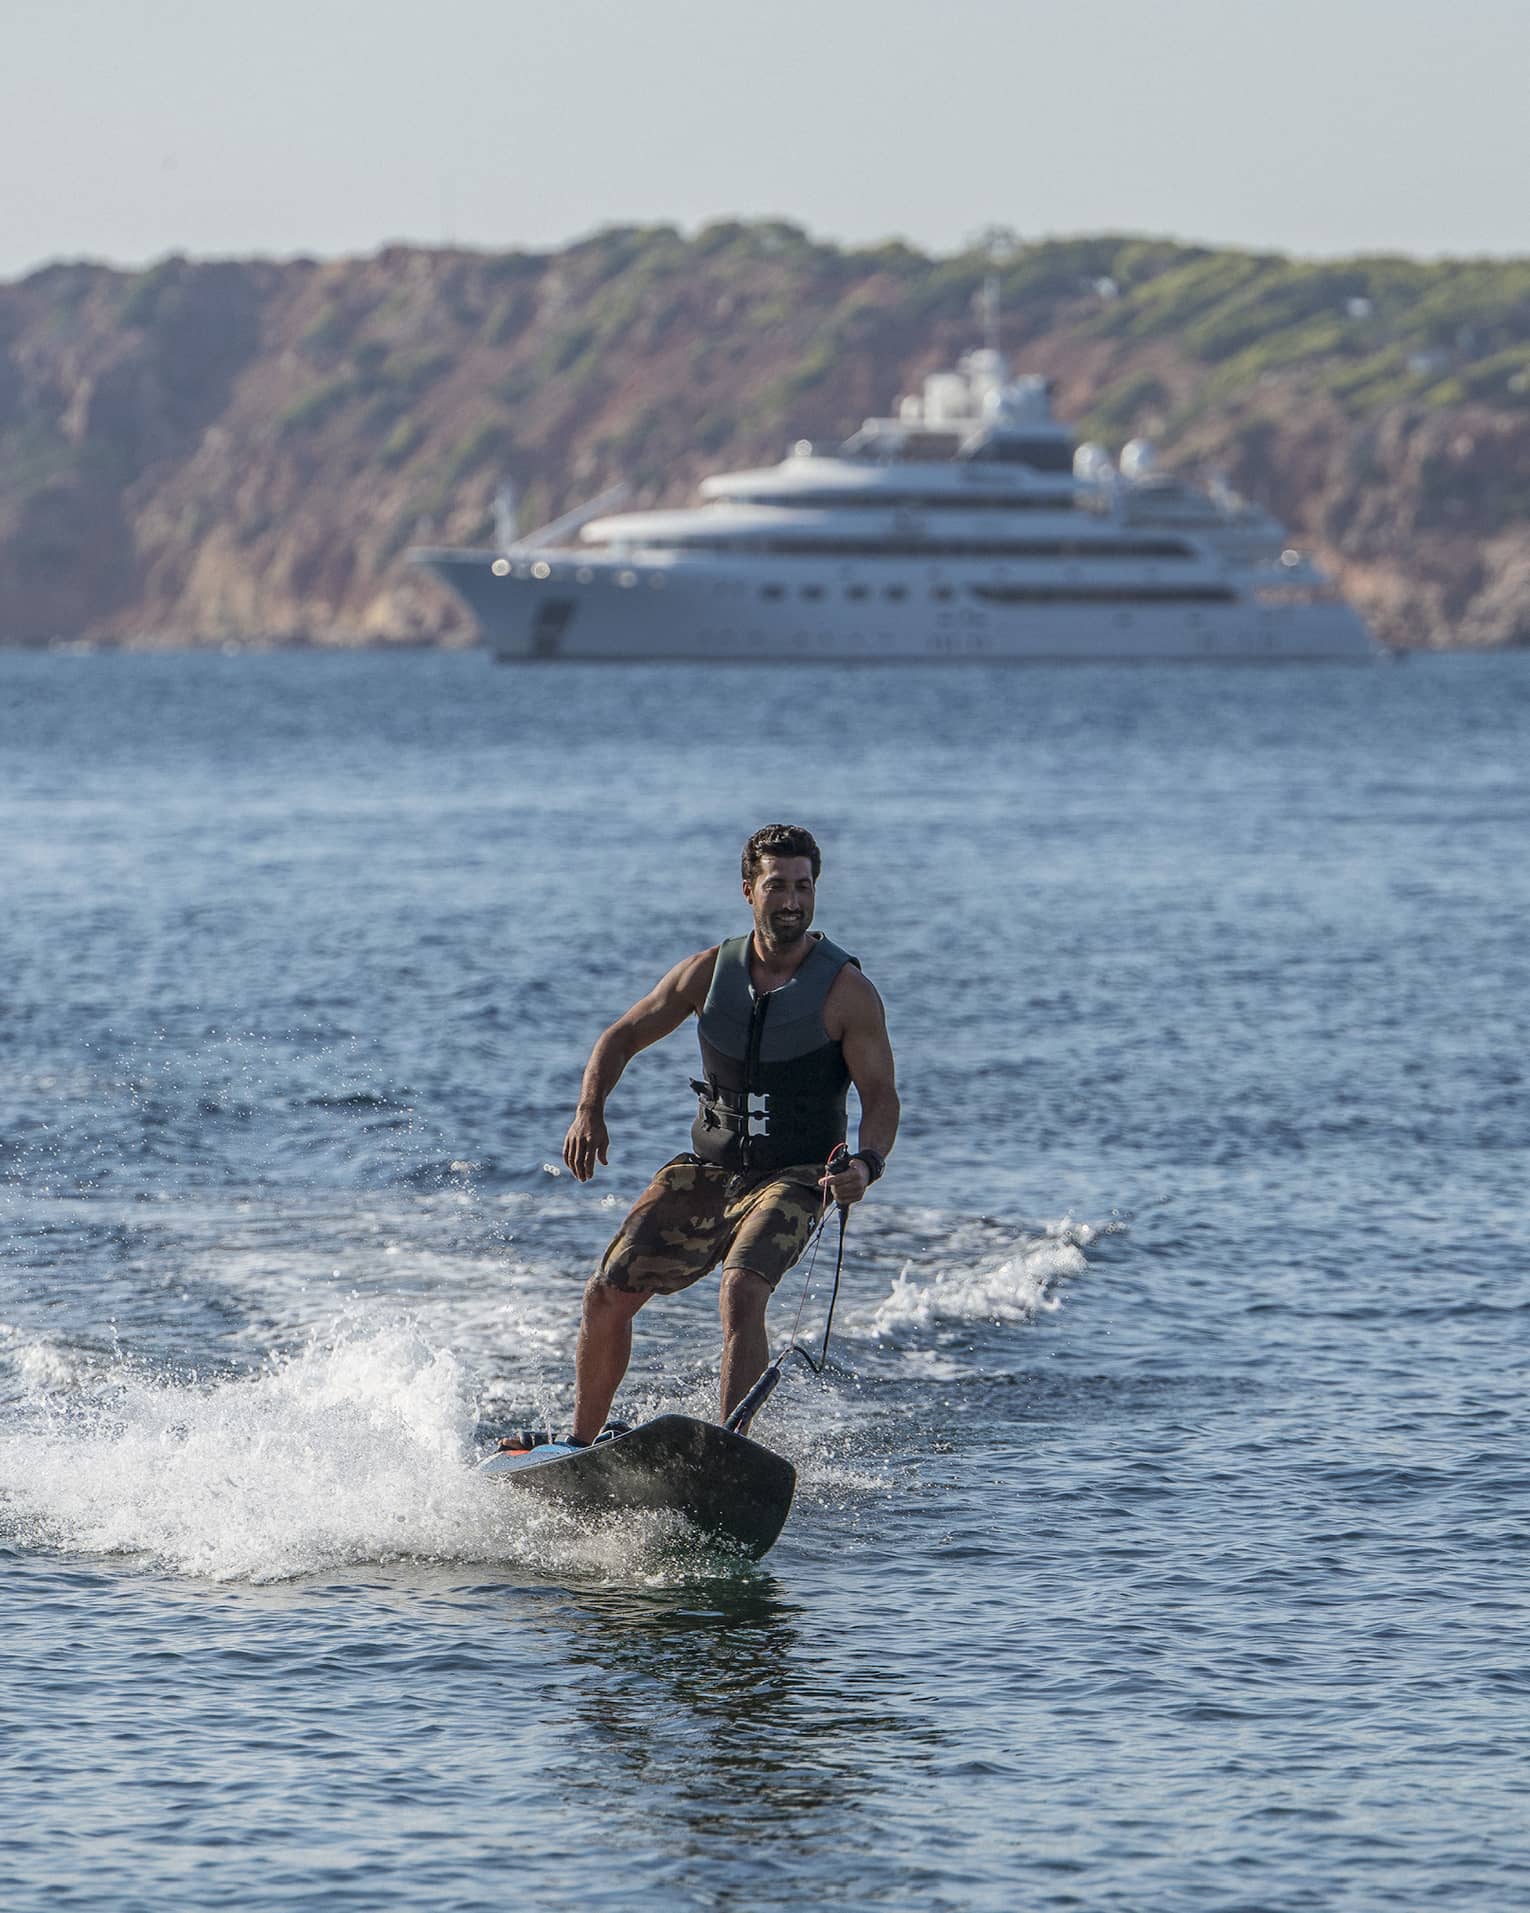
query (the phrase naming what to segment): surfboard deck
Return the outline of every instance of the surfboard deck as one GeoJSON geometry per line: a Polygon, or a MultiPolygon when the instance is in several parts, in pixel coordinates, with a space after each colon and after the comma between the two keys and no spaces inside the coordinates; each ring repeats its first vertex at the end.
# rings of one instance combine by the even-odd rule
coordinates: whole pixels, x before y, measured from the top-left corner
{"type": "Polygon", "coordinates": [[[625,1513],[676,1512],[703,1534],[723,1540],[757,1560],[773,1545],[786,1521],[795,1488],[795,1470],[788,1461],[758,1443],[709,1422],[669,1413],[582,1450],[555,1444],[521,1453],[493,1453],[480,1464],[480,1472],[505,1480],[508,1486],[576,1513],[604,1517],[625,1513]]]}

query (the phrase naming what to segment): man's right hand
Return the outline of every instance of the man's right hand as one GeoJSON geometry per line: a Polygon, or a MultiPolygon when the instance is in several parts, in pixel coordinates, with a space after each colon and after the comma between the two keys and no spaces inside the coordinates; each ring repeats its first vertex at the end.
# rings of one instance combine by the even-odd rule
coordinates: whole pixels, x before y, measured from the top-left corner
{"type": "Polygon", "coordinates": [[[579,1182],[586,1182],[593,1178],[597,1158],[601,1165],[607,1164],[608,1134],[603,1117],[598,1111],[580,1107],[566,1135],[563,1148],[563,1160],[579,1182]]]}

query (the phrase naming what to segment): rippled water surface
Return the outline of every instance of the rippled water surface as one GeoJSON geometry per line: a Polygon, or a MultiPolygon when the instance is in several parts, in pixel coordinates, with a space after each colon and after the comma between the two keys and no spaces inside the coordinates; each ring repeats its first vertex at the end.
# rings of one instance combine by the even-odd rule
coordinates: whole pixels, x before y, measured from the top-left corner
{"type": "MultiPolygon", "coordinates": [[[[1524,1187],[1530,1129],[1530,657],[1303,670],[496,671],[479,656],[0,657],[0,1617],[1,1899],[7,1908],[755,1907],[1329,1909],[1522,1906],[1530,1895],[1524,1187]],[[827,849],[818,923],[857,952],[888,1000],[907,1118],[888,1176],[853,1218],[833,1373],[783,1386],[756,1430],[798,1465],[798,1507],[767,1563],[746,1569],[663,1532],[580,1532],[532,1518],[472,1471],[476,1452],[507,1423],[567,1419],[579,1287],[628,1200],[686,1137],[690,1035],[639,1058],[613,1100],[611,1169],[585,1189],[555,1170],[579,1070],[596,1031],[684,953],[745,926],[735,872],[742,837],[777,816],[810,822],[827,849]]],[[[644,1312],[625,1405],[706,1413],[716,1378],[715,1282],[644,1312]]]]}

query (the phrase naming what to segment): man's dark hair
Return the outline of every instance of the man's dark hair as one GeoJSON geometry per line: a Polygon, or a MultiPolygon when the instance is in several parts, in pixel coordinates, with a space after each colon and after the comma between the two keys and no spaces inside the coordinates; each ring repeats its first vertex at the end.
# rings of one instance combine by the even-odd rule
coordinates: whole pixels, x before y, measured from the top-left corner
{"type": "Polygon", "coordinates": [[[762,859],[769,857],[805,857],[810,859],[813,879],[817,880],[821,867],[821,856],[818,844],[809,831],[802,827],[784,824],[771,824],[756,830],[744,847],[741,860],[743,881],[752,883],[758,873],[762,859]]]}

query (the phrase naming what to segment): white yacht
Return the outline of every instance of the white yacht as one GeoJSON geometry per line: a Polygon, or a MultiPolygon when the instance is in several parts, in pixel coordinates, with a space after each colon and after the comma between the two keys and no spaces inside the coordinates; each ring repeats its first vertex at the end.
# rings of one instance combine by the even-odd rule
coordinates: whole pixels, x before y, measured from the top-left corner
{"type": "Polygon", "coordinates": [[[800,441],[780,465],[705,479],[699,507],[602,515],[610,496],[523,539],[506,522],[498,550],[426,549],[411,554],[447,580],[471,609],[499,660],[898,661],[1136,659],[1361,659],[1374,649],[1363,623],[1312,561],[1290,547],[1279,521],[1222,488],[1200,488],[1160,473],[1140,440],[1114,464],[1100,448],[1079,445],[1053,414],[1045,380],[1010,376],[1001,353],[990,346],[925,379],[922,390],[832,449],[800,441]]]}

